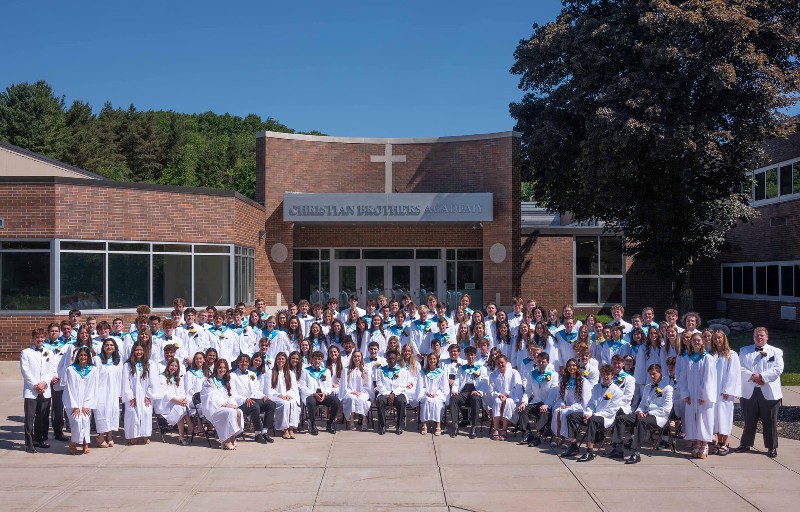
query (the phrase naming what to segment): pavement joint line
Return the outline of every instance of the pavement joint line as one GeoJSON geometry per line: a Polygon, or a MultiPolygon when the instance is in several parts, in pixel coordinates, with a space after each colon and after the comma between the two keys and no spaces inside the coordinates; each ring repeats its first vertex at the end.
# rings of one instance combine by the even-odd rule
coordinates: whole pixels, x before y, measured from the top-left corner
{"type": "Polygon", "coordinates": [[[572,475],[578,482],[591,499],[592,499],[601,511],[605,512],[609,512],[602,502],[595,494],[593,491],[573,469],[566,463],[566,459],[560,456],[555,447],[550,449],[562,464],[572,475]]]}
{"type": "Polygon", "coordinates": [[[204,470],[203,474],[193,480],[192,486],[189,492],[184,493],[183,497],[176,507],[176,511],[186,510],[187,502],[198,493],[198,490],[201,486],[201,482],[203,482],[215,466],[220,463],[225,454],[223,453],[218,453],[213,461],[207,466],[202,466],[204,470]]]}
{"type": "Polygon", "coordinates": [[[448,502],[447,492],[445,490],[444,479],[442,473],[442,467],[439,461],[438,445],[434,436],[430,436],[432,440],[430,440],[434,450],[434,457],[439,475],[442,493],[445,505],[447,507],[448,511],[451,510],[450,504],[448,502]]]}
{"type": "Polygon", "coordinates": [[[728,485],[715,475],[708,470],[704,469],[701,465],[697,464],[696,459],[688,459],[691,464],[692,464],[703,472],[708,475],[737,496],[756,510],[763,512],[762,509],[757,506],[733,488],[728,485]]]}
{"type": "Polygon", "coordinates": [[[325,462],[322,475],[317,489],[314,497],[314,501],[311,506],[311,512],[315,510],[321,489],[327,472],[328,466],[328,462],[330,459],[337,436],[333,434],[329,447],[328,454],[326,455],[325,462]]]}

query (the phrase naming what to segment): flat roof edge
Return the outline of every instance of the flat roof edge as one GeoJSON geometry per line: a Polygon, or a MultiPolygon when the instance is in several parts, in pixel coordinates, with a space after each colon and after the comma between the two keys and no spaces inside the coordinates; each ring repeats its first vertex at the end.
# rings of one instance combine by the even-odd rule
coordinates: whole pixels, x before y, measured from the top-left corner
{"type": "Polygon", "coordinates": [[[522,137],[519,132],[511,131],[455,136],[431,137],[409,138],[375,138],[322,136],[266,131],[256,133],[256,138],[271,138],[295,140],[336,143],[365,144],[409,144],[458,142],[484,140],[507,138],[509,137],[516,138],[522,137]]]}

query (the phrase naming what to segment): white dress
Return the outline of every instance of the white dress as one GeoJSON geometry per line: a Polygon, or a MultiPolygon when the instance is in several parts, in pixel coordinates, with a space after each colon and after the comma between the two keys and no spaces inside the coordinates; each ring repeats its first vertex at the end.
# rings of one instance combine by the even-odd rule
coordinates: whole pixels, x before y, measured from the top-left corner
{"type": "Polygon", "coordinates": [[[489,378],[489,390],[491,397],[491,404],[493,416],[501,416],[515,423],[517,416],[517,407],[522,400],[524,392],[521,377],[518,371],[507,366],[505,373],[501,373],[499,369],[492,372],[489,378]],[[500,394],[508,395],[501,415],[501,407],[502,403],[500,399],[500,394]]]}
{"type": "Polygon", "coordinates": [[[137,369],[132,375],[130,363],[126,362],[123,367],[121,379],[122,383],[122,396],[125,407],[124,422],[126,439],[131,439],[143,437],[149,437],[152,433],[152,418],[154,402],[159,399],[161,395],[158,377],[158,365],[148,361],[149,368],[147,376],[143,376],[143,369],[137,369]],[[151,406],[146,406],[145,401],[147,397],[151,402],[151,406]],[[130,401],[135,399],[135,407],[131,407],[130,401]]]}
{"type": "Polygon", "coordinates": [[[591,396],[593,386],[589,380],[582,378],[582,397],[576,397],[576,385],[568,382],[563,397],[560,394],[560,388],[554,388],[552,391],[554,395],[551,406],[553,411],[551,423],[551,430],[562,437],[568,438],[568,425],[567,418],[570,413],[582,411],[586,406],[591,396]],[[558,420],[560,416],[561,422],[560,429],[558,429],[558,420]],[[565,408],[560,408],[565,405],[565,408]]]}
{"type": "Polygon", "coordinates": [[[727,359],[719,355],[715,355],[717,377],[717,396],[714,409],[714,433],[725,435],[731,435],[734,415],[734,398],[741,396],[741,367],[738,355],[735,351],[731,350],[727,359]],[[727,399],[722,398],[723,394],[729,395],[727,399]]]}
{"type": "Polygon", "coordinates": [[[195,407],[193,402],[193,398],[196,393],[201,393],[203,384],[205,382],[206,378],[202,370],[187,370],[184,375],[182,385],[189,404],[190,411],[195,411],[195,407]]]}
{"type": "Polygon", "coordinates": [[[111,432],[119,430],[120,408],[120,399],[122,395],[122,374],[124,367],[122,363],[114,365],[113,360],[109,358],[108,363],[104,365],[100,357],[96,355],[94,362],[97,375],[96,398],[93,412],[97,433],[111,432]]]}
{"type": "Polygon", "coordinates": [[[285,377],[279,373],[276,386],[272,387],[272,373],[271,371],[263,375],[263,386],[266,388],[265,393],[275,404],[274,425],[275,430],[284,430],[290,427],[297,428],[299,424],[300,414],[301,409],[300,404],[299,386],[294,372],[289,372],[291,377],[290,382],[291,389],[286,389],[285,377]],[[277,395],[287,395],[291,397],[291,400],[284,400],[277,395]]]}
{"type": "Polygon", "coordinates": [[[344,418],[349,418],[351,414],[359,414],[366,417],[369,413],[374,393],[372,385],[373,377],[373,372],[367,367],[365,371],[367,375],[365,380],[359,370],[349,372],[346,368],[340,383],[339,392],[339,397],[342,403],[344,418]],[[360,393],[357,397],[354,393],[360,393]]]}
{"type": "Polygon", "coordinates": [[[696,361],[689,355],[683,356],[683,369],[678,384],[683,398],[689,397],[692,403],[685,405],[683,422],[687,440],[712,442],[714,431],[714,411],[717,394],[716,362],[710,354],[706,353],[696,361]],[[704,400],[703,405],[699,404],[699,400],[704,400]]]}
{"type": "Polygon", "coordinates": [[[179,385],[175,384],[173,378],[167,381],[167,377],[163,375],[159,375],[160,384],[163,395],[156,403],[156,412],[164,417],[169,425],[176,425],[188,412],[188,408],[171,400],[174,398],[186,398],[186,390],[183,382],[179,385]]]}
{"type": "Polygon", "coordinates": [[[445,405],[449,402],[449,389],[448,374],[438,367],[436,370],[430,372],[420,371],[417,380],[417,399],[419,406],[420,421],[424,422],[429,421],[441,422],[443,418],[443,413],[445,405]],[[430,397],[425,393],[435,394],[435,397],[430,397]]]}
{"type": "Polygon", "coordinates": [[[234,396],[229,396],[226,387],[219,381],[214,378],[205,380],[201,393],[201,405],[204,417],[212,423],[217,433],[217,437],[221,442],[229,439],[242,432],[244,428],[244,417],[239,409],[234,396]],[[223,407],[227,403],[235,406],[235,408],[223,407]]]}
{"type": "Polygon", "coordinates": [[[85,408],[92,409],[96,407],[97,369],[92,365],[87,365],[88,373],[81,375],[74,365],[70,365],[65,372],[65,388],[63,396],[63,402],[69,416],[69,420],[72,443],[90,443],[90,422],[91,414],[84,415],[82,411],[78,418],[73,417],[72,410],[76,408],[81,409],[85,408]]]}

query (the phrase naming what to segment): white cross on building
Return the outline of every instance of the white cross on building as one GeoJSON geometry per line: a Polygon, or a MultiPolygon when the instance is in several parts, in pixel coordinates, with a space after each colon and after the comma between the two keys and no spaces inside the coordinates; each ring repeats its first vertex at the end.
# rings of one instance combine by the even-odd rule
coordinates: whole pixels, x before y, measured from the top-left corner
{"type": "Polygon", "coordinates": [[[385,151],[384,155],[370,155],[370,162],[381,162],[385,163],[385,193],[392,193],[392,178],[393,162],[406,162],[406,155],[392,155],[392,144],[388,143],[385,146],[385,151]]]}

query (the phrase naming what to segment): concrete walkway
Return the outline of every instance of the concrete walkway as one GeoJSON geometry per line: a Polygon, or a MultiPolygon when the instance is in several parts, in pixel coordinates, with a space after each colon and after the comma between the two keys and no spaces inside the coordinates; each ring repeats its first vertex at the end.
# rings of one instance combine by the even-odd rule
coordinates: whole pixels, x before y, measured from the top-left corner
{"type": "Polygon", "coordinates": [[[176,446],[174,437],[163,445],[156,434],[151,445],[94,449],[90,455],[68,456],[65,444],[50,440],[52,448],[31,456],[22,450],[22,418],[21,379],[0,381],[0,478],[0,509],[34,511],[144,510],[196,511],[217,509],[311,511],[358,510],[381,511],[529,511],[543,505],[552,510],[627,510],[639,508],[686,512],[694,510],[779,510],[800,502],[800,442],[781,439],[778,459],[770,459],[762,453],[740,454],[696,460],[662,451],[632,467],[602,457],[586,464],[562,460],[549,447],[540,449],[517,446],[514,440],[496,443],[484,437],[478,439],[420,436],[413,421],[403,436],[344,431],[333,436],[323,432],[316,438],[303,433],[295,440],[278,439],[268,447],[247,440],[234,453],[208,448],[204,438],[189,447],[176,446]]]}

